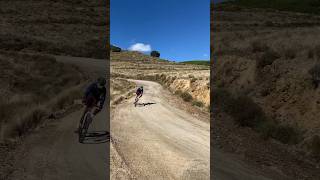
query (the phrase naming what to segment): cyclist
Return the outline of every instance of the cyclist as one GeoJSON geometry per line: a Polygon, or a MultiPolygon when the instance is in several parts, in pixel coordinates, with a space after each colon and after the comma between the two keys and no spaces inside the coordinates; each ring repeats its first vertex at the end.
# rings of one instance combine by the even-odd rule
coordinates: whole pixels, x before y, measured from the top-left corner
{"type": "MultiPolygon", "coordinates": [[[[93,113],[95,115],[101,111],[103,107],[105,101],[106,95],[106,87],[105,89],[106,79],[103,77],[99,77],[96,82],[94,82],[88,86],[88,87],[85,92],[82,102],[86,105],[86,107],[81,119],[80,124],[82,123],[83,116],[84,116],[86,112],[91,111],[94,107],[98,106],[97,107],[93,113]]],[[[74,132],[78,132],[80,130],[78,129],[74,132]]]]}
{"type": "Polygon", "coordinates": [[[136,94],[135,103],[134,103],[136,107],[136,105],[137,101],[138,103],[139,98],[141,98],[143,94],[143,86],[141,86],[136,90],[136,94]]]}

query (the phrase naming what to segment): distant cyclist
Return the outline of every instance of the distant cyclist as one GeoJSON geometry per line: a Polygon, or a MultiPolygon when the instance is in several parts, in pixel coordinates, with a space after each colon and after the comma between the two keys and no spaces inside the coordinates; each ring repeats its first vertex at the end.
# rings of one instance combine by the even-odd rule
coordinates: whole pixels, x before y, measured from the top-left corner
{"type": "MultiPolygon", "coordinates": [[[[86,112],[90,111],[95,107],[97,107],[93,113],[95,115],[101,111],[103,107],[105,101],[106,95],[106,89],[105,87],[106,83],[106,79],[103,77],[99,77],[96,82],[94,82],[88,86],[86,90],[82,101],[86,106],[86,107],[82,116],[81,120],[82,122],[83,116],[84,116],[86,112]]],[[[75,131],[78,132],[79,128],[75,131]]]]}
{"type": "Polygon", "coordinates": [[[143,86],[141,86],[136,90],[136,94],[135,103],[134,102],[135,106],[136,106],[139,99],[140,98],[142,97],[143,93],[143,86]]]}

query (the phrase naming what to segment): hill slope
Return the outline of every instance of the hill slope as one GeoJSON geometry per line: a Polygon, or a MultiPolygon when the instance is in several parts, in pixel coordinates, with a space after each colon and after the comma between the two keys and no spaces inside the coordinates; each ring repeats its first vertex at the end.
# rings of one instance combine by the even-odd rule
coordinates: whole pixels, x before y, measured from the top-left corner
{"type": "Polygon", "coordinates": [[[213,68],[213,102],[215,117],[214,122],[216,123],[214,141],[213,143],[230,152],[243,155],[250,162],[260,162],[255,164],[266,169],[275,168],[293,179],[317,179],[318,175],[316,167],[319,162],[318,158],[320,143],[319,139],[320,131],[320,125],[317,119],[319,115],[318,107],[319,89],[314,86],[314,76],[308,72],[318,63],[320,57],[317,52],[320,45],[315,39],[319,39],[319,16],[290,12],[285,12],[269,9],[256,9],[226,5],[222,6],[216,5],[212,11],[214,19],[210,22],[214,25],[212,31],[213,36],[211,41],[213,53],[217,60],[213,68]],[[233,146],[227,142],[234,142],[233,146]]]}
{"type": "Polygon", "coordinates": [[[10,1],[0,1],[0,9],[2,21],[0,23],[1,32],[0,33],[0,48],[5,50],[46,52],[52,54],[77,56],[103,58],[106,57],[105,45],[107,40],[106,33],[108,30],[106,15],[106,1],[64,1],[60,0],[54,1],[44,0],[46,1],[32,0],[25,1],[19,0],[14,0],[10,1]]]}
{"type": "Polygon", "coordinates": [[[317,0],[303,0],[305,1],[297,0],[234,0],[227,3],[241,6],[245,7],[256,8],[261,8],[265,9],[266,8],[270,8],[285,11],[292,11],[306,13],[310,13],[319,14],[320,12],[320,2],[317,0]]]}

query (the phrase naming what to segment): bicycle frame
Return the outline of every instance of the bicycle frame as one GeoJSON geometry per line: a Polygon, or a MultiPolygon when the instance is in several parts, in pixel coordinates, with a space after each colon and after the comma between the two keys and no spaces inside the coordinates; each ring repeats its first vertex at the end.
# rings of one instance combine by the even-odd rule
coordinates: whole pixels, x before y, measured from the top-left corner
{"type": "MultiPolygon", "coordinates": [[[[84,113],[80,121],[79,128],[79,142],[82,143],[86,136],[89,126],[91,123],[93,119],[94,115],[94,114],[91,112],[95,109],[93,108],[89,109],[89,110],[87,109],[84,113]]],[[[97,107],[99,106],[94,106],[97,107]]]]}
{"type": "Polygon", "coordinates": [[[135,105],[136,106],[138,102],[141,97],[141,96],[137,97],[136,98],[134,103],[135,105]]]}

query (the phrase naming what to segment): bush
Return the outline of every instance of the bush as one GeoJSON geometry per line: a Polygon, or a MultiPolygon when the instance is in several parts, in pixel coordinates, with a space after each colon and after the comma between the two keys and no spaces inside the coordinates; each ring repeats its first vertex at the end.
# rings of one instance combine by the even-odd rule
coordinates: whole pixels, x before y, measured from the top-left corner
{"type": "Polygon", "coordinates": [[[200,101],[196,101],[196,100],[192,102],[193,107],[194,106],[203,107],[205,105],[200,101]]]}
{"type": "Polygon", "coordinates": [[[40,107],[33,109],[30,113],[25,116],[21,118],[21,122],[15,125],[13,130],[14,131],[10,132],[12,137],[16,135],[21,136],[25,134],[27,132],[34,128],[44,119],[47,114],[47,111],[41,107],[40,107]]]}
{"type": "Polygon", "coordinates": [[[310,59],[314,58],[314,51],[315,50],[311,49],[309,50],[308,51],[308,58],[310,59]]]}
{"type": "Polygon", "coordinates": [[[232,105],[233,101],[232,95],[225,89],[223,88],[215,88],[217,89],[213,89],[213,104],[214,108],[218,109],[222,109],[220,110],[227,112],[229,107],[232,105]]]}
{"type": "Polygon", "coordinates": [[[191,95],[187,92],[182,92],[180,95],[183,100],[187,102],[189,102],[193,99],[191,95]]]}
{"type": "Polygon", "coordinates": [[[276,127],[275,123],[274,123],[270,121],[264,121],[266,122],[261,122],[257,125],[255,129],[260,133],[263,139],[268,139],[273,136],[272,135],[272,134],[276,128],[276,127]]]}
{"type": "Polygon", "coordinates": [[[296,50],[293,48],[286,48],[284,51],[284,55],[286,59],[294,59],[296,56],[296,50]]]}
{"type": "Polygon", "coordinates": [[[301,137],[301,134],[298,129],[288,125],[279,125],[274,128],[271,136],[275,139],[276,139],[285,144],[296,144],[300,141],[301,137]]]}
{"type": "Polygon", "coordinates": [[[263,52],[269,49],[269,47],[265,44],[260,41],[256,40],[255,42],[254,40],[251,44],[252,52],[256,53],[257,52],[263,52]]]}
{"type": "Polygon", "coordinates": [[[316,45],[314,49],[314,53],[319,60],[320,58],[320,44],[319,44],[317,45],[316,45]]]}
{"type": "Polygon", "coordinates": [[[281,125],[278,124],[273,121],[267,120],[269,121],[264,121],[260,122],[256,128],[257,131],[261,134],[264,139],[273,138],[285,144],[295,144],[299,143],[302,138],[302,132],[298,130],[298,128],[290,126],[290,125],[283,124],[281,125]]]}
{"type": "Polygon", "coordinates": [[[250,97],[244,95],[238,96],[240,97],[235,97],[230,93],[226,90],[221,88],[219,88],[213,91],[213,104],[215,108],[219,108],[223,111],[230,115],[240,126],[251,127],[256,131],[261,134],[264,139],[273,138],[278,140],[283,143],[288,144],[294,144],[298,143],[301,139],[301,132],[297,128],[286,125],[279,125],[267,118],[261,107],[253,101],[250,97]]]}
{"type": "Polygon", "coordinates": [[[194,75],[188,75],[189,78],[194,78],[194,75]]]}
{"type": "Polygon", "coordinates": [[[229,107],[228,111],[241,126],[254,127],[255,127],[261,122],[266,120],[265,114],[264,113],[260,106],[255,103],[252,99],[247,96],[243,95],[235,99],[230,107],[229,107]]]}
{"type": "Polygon", "coordinates": [[[320,136],[318,135],[314,135],[312,139],[310,145],[312,155],[314,155],[318,157],[316,158],[320,158],[320,136]]]}
{"type": "Polygon", "coordinates": [[[271,65],[276,59],[280,58],[280,55],[274,51],[273,50],[269,50],[265,52],[264,52],[262,56],[258,59],[257,58],[257,63],[256,65],[258,69],[262,68],[268,65],[271,65]]]}
{"type": "Polygon", "coordinates": [[[153,57],[160,57],[160,53],[157,51],[153,51],[149,54],[153,57]]]}
{"type": "Polygon", "coordinates": [[[192,78],[190,82],[193,83],[198,79],[196,78],[192,78]]]}
{"type": "Polygon", "coordinates": [[[175,94],[180,95],[182,94],[182,91],[181,90],[177,90],[176,92],[175,90],[175,94]]]}
{"type": "Polygon", "coordinates": [[[315,88],[317,88],[319,84],[320,80],[320,65],[319,63],[315,65],[309,70],[309,74],[311,75],[313,84],[314,84],[315,88]]]}
{"type": "Polygon", "coordinates": [[[213,97],[213,105],[217,108],[221,109],[225,112],[232,116],[236,122],[240,124],[241,126],[254,127],[258,126],[259,123],[266,120],[266,119],[265,115],[263,111],[252,99],[248,97],[243,95],[236,98],[231,95],[227,90],[220,88],[213,91],[214,96],[213,97]]]}
{"type": "Polygon", "coordinates": [[[275,25],[272,21],[266,21],[265,20],[264,25],[267,26],[271,27],[275,25]]]}

